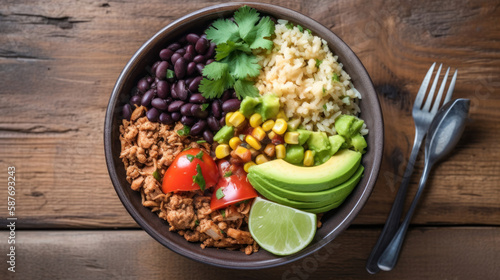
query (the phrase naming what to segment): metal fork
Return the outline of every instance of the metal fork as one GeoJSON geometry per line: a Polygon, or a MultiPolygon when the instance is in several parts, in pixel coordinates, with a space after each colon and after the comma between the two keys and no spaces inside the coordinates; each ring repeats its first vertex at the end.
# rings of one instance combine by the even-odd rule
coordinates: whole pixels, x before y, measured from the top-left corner
{"type": "MultiPolygon", "coordinates": [[[[380,257],[394,236],[398,228],[404,205],[405,198],[411,176],[420,147],[423,139],[427,133],[429,127],[440,106],[442,97],[450,68],[448,68],[434,101],[434,95],[440,75],[442,63],[438,69],[424,105],[423,103],[436,63],[434,62],[428,71],[417,94],[413,107],[412,114],[415,124],[415,137],[413,146],[410,157],[394,202],[384,227],[377,242],[373,248],[366,265],[367,271],[372,274],[377,273],[380,269],[377,264],[380,257]]],[[[442,104],[446,104],[451,99],[455,84],[457,75],[457,70],[455,70],[448,91],[442,104]]]]}

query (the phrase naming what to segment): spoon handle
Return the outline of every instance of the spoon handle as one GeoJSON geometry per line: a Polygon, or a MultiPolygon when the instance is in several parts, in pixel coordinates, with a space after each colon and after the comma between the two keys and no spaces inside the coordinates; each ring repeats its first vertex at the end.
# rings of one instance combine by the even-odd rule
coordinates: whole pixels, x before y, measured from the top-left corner
{"type": "Polygon", "coordinates": [[[388,271],[392,270],[395,266],[398,259],[407,230],[417,205],[420,197],[423,192],[430,171],[432,167],[432,164],[426,164],[421,178],[420,180],[418,189],[405,218],[403,222],[399,228],[397,232],[381,256],[378,262],[378,266],[381,270],[388,271]]]}
{"type": "Polygon", "coordinates": [[[409,183],[422,142],[424,135],[425,137],[426,132],[422,133],[422,130],[416,128],[416,132],[413,146],[410,157],[405,170],[401,184],[396,195],[395,199],[382,231],[377,242],[373,248],[366,264],[366,269],[369,273],[374,274],[380,270],[377,264],[380,257],[389,243],[391,241],[399,226],[399,222],[402,214],[407,191],[409,183]]]}

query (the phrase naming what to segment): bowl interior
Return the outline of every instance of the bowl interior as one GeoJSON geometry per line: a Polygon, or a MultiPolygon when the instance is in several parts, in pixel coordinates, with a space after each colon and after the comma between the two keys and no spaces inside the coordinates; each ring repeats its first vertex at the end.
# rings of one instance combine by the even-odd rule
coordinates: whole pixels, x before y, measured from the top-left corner
{"type": "Polygon", "coordinates": [[[296,260],[314,252],[330,242],[349,225],[364,205],[374,186],[379,170],[383,146],[383,126],[380,106],[372,83],[364,67],[356,56],[345,43],[328,29],[317,22],[297,12],[284,8],[268,4],[256,3],[233,3],[208,7],[185,16],[166,26],[141,47],[127,64],[118,79],[110,99],[106,114],[104,135],[106,159],[109,173],[117,194],[128,211],[138,224],[160,243],[174,251],[189,258],[205,263],[223,267],[245,269],[255,269],[276,266],[296,260]],[[365,170],[364,176],[352,193],[340,207],[325,214],[322,219],[323,225],[317,232],[315,239],[307,248],[296,254],[284,257],[277,257],[263,250],[248,256],[238,251],[221,250],[212,248],[201,249],[199,243],[190,243],[176,233],[168,231],[168,223],[159,218],[147,208],[142,206],[140,193],[132,190],[126,179],[126,172],[119,156],[121,148],[119,140],[119,127],[121,123],[122,105],[128,101],[130,91],[144,74],[148,65],[152,65],[157,59],[159,51],[185,33],[194,30],[201,31],[215,19],[230,16],[236,9],[245,4],[254,7],[262,14],[267,14],[282,19],[286,19],[301,25],[327,41],[331,50],[337,55],[345,70],[351,77],[353,84],[363,97],[360,102],[361,112],[360,117],[364,119],[370,131],[367,137],[368,149],[362,160],[365,170]]]}

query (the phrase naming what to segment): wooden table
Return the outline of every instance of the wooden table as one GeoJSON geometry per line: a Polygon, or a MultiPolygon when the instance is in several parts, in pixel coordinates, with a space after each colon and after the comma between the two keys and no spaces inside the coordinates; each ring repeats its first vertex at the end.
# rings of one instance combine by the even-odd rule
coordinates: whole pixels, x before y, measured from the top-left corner
{"type": "MultiPolygon", "coordinates": [[[[0,237],[0,279],[110,279],[114,278],[167,279],[234,279],[258,277],[262,279],[382,279],[494,279],[500,276],[500,1],[456,1],[437,3],[430,1],[401,2],[397,1],[275,1],[280,5],[302,12],[320,22],[337,34],[355,51],[366,67],[375,85],[383,111],[386,131],[384,157],[378,182],[368,202],[353,224],[327,248],[318,253],[325,258],[307,258],[285,266],[259,271],[236,271],[213,267],[189,260],[163,247],[138,227],[122,206],[108,177],[103,150],[103,126],[106,107],[115,81],[129,58],[147,39],[173,20],[187,13],[219,2],[201,1],[30,1],[3,1],[0,10],[0,180],[1,184],[0,237]],[[369,275],[365,269],[365,262],[379,235],[396,193],[413,142],[414,128],[410,110],[417,90],[428,68],[434,60],[460,70],[453,97],[471,98],[470,121],[461,140],[451,156],[432,171],[426,190],[410,227],[399,263],[392,272],[369,275]],[[7,183],[9,166],[15,166],[16,187],[15,274],[7,270],[8,238],[7,183]]],[[[414,194],[422,169],[422,159],[418,160],[410,191],[414,194]]]]}

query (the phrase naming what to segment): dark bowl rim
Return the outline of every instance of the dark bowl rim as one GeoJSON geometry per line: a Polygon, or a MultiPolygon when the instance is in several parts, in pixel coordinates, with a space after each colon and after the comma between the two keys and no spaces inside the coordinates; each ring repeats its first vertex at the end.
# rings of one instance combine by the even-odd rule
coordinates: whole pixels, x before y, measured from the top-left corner
{"type": "MultiPolygon", "coordinates": [[[[164,246],[185,257],[203,263],[225,268],[238,269],[261,269],[279,266],[301,259],[317,251],[326,245],[347,228],[364,206],[370,195],[375,185],[380,169],[383,151],[384,126],[381,109],[373,84],[364,66],[359,59],[346,43],[330,30],[315,20],[291,9],[272,4],[252,2],[236,2],[213,5],[197,10],[181,17],[167,25],[155,34],[138,49],[127,63],[118,77],[109,100],[105,115],[104,130],[104,149],[107,167],[113,186],[125,208],[132,217],[147,233],[164,246]],[[370,131],[374,129],[378,131],[374,140],[375,146],[372,167],[369,173],[363,176],[369,176],[363,192],[352,209],[342,221],[317,243],[310,245],[297,254],[285,257],[278,257],[271,261],[226,262],[219,261],[194,253],[166,240],[151,226],[144,220],[126,197],[113,164],[113,156],[111,146],[113,141],[111,137],[114,111],[124,82],[127,74],[136,60],[144,50],[154,43],[156,39],[188,22],[191,18],[216,12],[235,10],[244,5],[247,5],[264,12],[280,12],[290,14],[313,26],[312,30],[332,33],[333,44],[338,45],[344,48],[357,71],[361,72],[360,77],[369,88],[370,94],[374,95],[371,115],[375,120],[379,120],[370,131]]],[[[339,60],[346,60],[345,55],[339,60]]]]}

